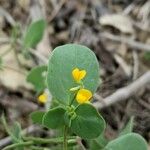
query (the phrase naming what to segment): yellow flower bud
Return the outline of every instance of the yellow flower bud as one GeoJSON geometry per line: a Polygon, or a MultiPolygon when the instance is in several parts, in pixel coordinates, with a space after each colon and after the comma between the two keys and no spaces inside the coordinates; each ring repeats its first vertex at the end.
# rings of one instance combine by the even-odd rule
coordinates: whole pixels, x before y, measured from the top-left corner
{"type": "Polygon", "coordinates": [[[38,98],[38,102],[45,104],[46,103],[48,99],[48,95],[45,93],[41,94],[38,98]]]}
{"type": "Polygon", "coordinates": [[[72,75],[74,79],[76,82],[80,82],[86,75],[86,71],[84,70],[80,70],[77,68],[76,68],[72,71],[72,75]]]}
{"type": "Polygon", "coordinates": [[[92,94],[91,91],[90,91],[86,89],[80,89],[77,94],[76,97],[77,102],[80,104],[84,103],[88,103],[91,98],[92,98],[92,94]]]}

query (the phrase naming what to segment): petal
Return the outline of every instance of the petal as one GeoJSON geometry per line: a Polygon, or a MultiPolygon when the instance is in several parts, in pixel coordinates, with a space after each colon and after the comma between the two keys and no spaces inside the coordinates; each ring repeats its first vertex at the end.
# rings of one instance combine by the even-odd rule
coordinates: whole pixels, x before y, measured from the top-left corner
{"type": "Polygon", "coordinates": [[[92,95],[91,91],[90,91],[86,89],[80,89],[77,94],[76,97],[77,102],[81,104],[81,103],[85,103],[91,99],[92,95]]]}
{"type": "Polygon", "coordinates": [[[79,81],[79,70],[80,69],[76,68],[72,71],[72,75],[75,80],[75,81],[79,81]]]}
{"type": "Polygon", "coordinates": [[[79,80],[82,80],[86,75],[86,71],[85,70],[81,70],[79,76],[79,80]]]}

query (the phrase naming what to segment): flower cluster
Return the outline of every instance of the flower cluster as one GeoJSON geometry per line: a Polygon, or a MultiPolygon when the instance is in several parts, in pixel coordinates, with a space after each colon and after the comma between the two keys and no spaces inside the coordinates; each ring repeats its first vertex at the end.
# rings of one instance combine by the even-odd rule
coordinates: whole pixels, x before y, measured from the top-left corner
{"type": "MultiPolygon", "coordinates": [[[[87,73],[86,70],[79,70],[79,68],[75,68],[74,70],[73,68],[72,75],[72,76],[75,81],[78,85],[78,86],[71,88],[70,91],[77,91],[76,98],[77,102],[80,104],[84,103],[88,103],[92,97],[92,92],[90,90],[86,89],[85,89],[83,84],[82,79],[84,79],[87,73]]],[[[48,95],[44,92],[43,94],[39,95],[38,100],[38,102],[44,104],[46,103],[48,99],[48,95]]]]}
{"type": "Polygon", "coordinates": [[[72,75],[74,79],[79,85],[79,86],[76,87],[78,88],[74,87],[76,88],[72,88],[69,90],[75,89],[79,89],[76,95],[76,99],[79,104],[86,103],[88,103],[92,97],[92,92],[87,89],[86,89],[81,86],[80,85],[81,83],[82,85],[82,78],[83,80],[86,75],[87,74],[85,70],[80,70],[77,68],[76,68],[72,71],[72,75]]]}

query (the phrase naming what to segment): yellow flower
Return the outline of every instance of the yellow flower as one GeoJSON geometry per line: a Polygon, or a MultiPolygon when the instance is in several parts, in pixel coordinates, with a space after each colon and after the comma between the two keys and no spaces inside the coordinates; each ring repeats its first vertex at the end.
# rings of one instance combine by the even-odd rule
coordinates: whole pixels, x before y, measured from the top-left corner
{"type": "Polygon", "coordinates": [[[86,89],[80,89],[77,94],[76,97],[77,102],[80,104],[90,102],[88,101],[92,98],[92,94],[91,91],[90,91],[86,89]]]}
{"type": "Polygon", "coordinates": [[[38,102],[45,104],[46,103],[48,99],[48,95],[45,93],[41,94],[38,98],[38,102]]]}
{"type": "Polygon", "coordinates": [[[85,76],[86,75],[86,71],[84,70],[80,70],[77,68],[76,68],[72,71],[72,75],[74,79],[76,82],[80,82],[85,76]]]}

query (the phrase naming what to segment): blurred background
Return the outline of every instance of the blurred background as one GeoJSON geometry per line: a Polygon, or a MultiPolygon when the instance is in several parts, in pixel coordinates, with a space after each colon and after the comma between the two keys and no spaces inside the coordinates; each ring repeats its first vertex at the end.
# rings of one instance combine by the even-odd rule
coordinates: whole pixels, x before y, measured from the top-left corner
{"type": "MultiPolygon", "coordinates": [[[[38,65],[47,64],[48,57],[55,47],[61,45],[68,43],[78,43],[89,47],[96,55],[100,65],[101,73],[100,71],[101,84],[97,92],[94,96],[94,104],[100,111],[107,123],[107,127],[105,136],[110,139],[114,138],[129,120],[131,116],[135,116],[134,125],[134,131],[140,134],[150,143],[150,57],[150,0],[0,0],[0,115],[5,112],[8,123],[10,126],[17,120],[25,131],[37,135],[42,135],[46,134],[46,131],[33,126],[29,117],[30,112],[43,108],[43,106],[37,102],[37,93],[31,85],[26,79],[28,72],[34,67],[38,65]],[[40,19],[45,20],[46,26],[42,37],[37,44],[25,50],[22,45],[23,38],[29,26],[35,21],[40,19]],[[120,92],[120,88],[124,88],[121,94],[116,92],[120,92]]],[[[2,124],[0,124],[0,147],[7,145],[10,141],[6,132],[2,124]]],[[[28,37],[32,38],[32,34],[28,37]]]]}

